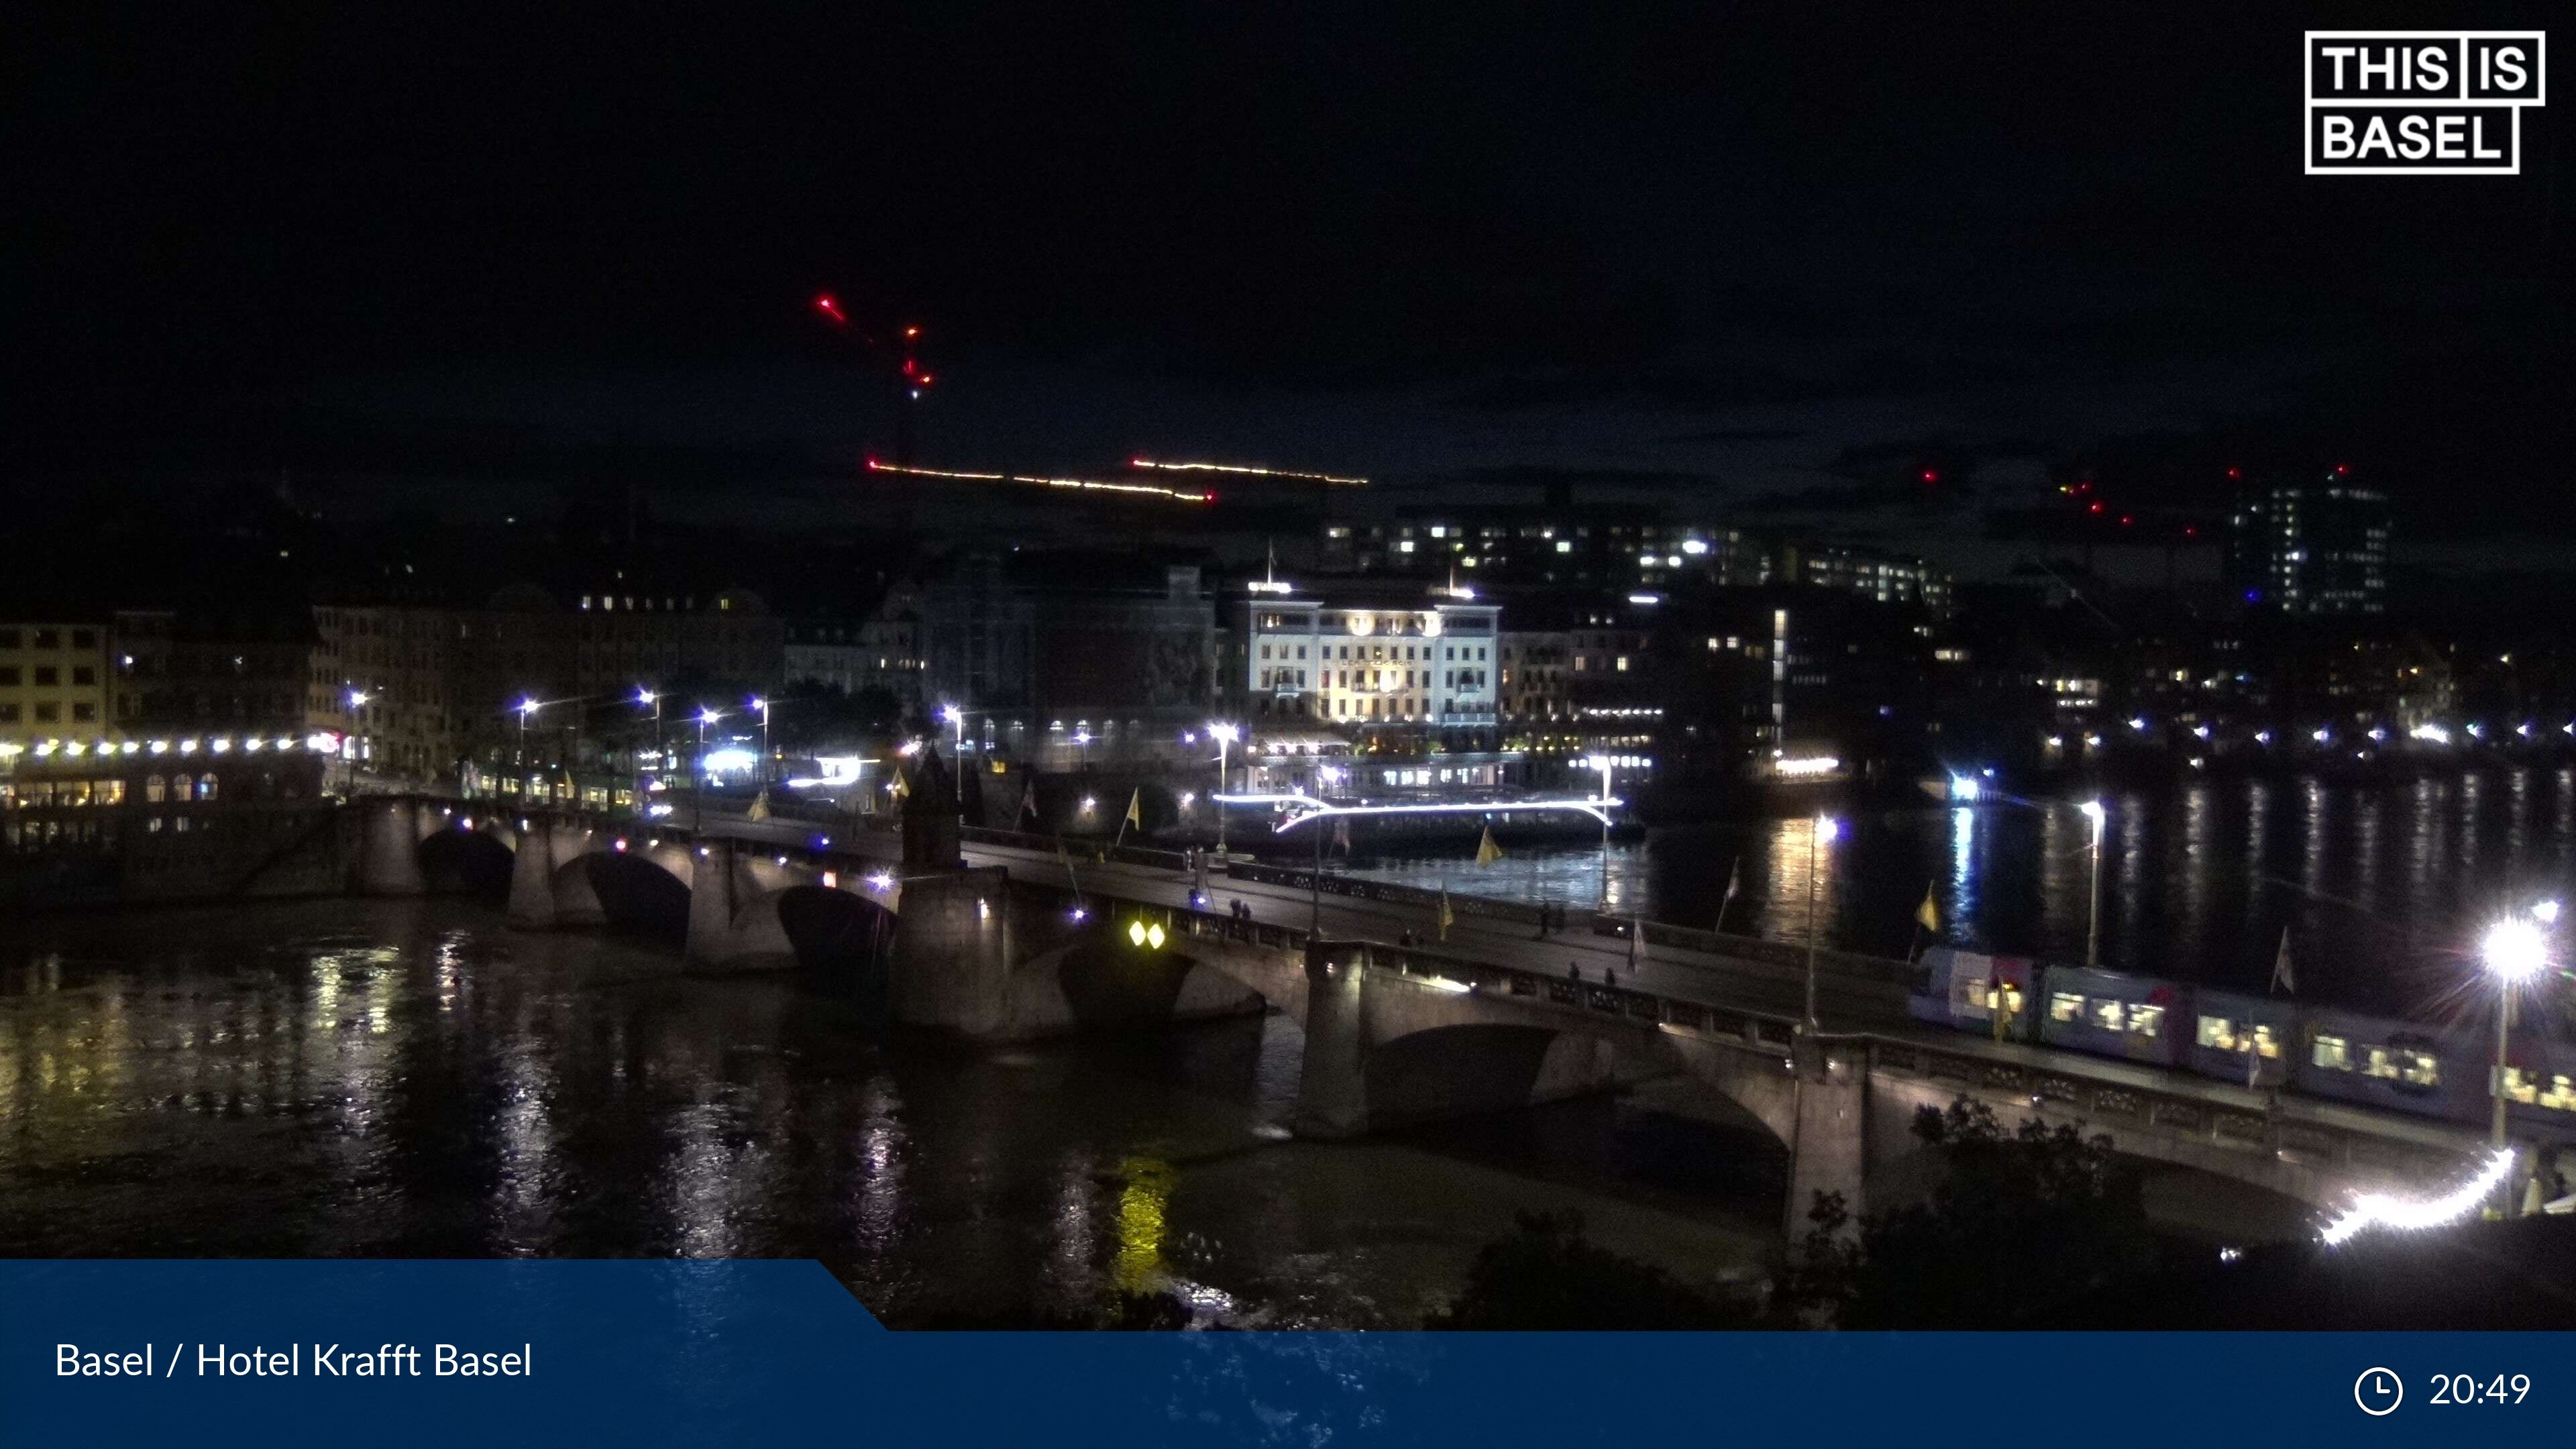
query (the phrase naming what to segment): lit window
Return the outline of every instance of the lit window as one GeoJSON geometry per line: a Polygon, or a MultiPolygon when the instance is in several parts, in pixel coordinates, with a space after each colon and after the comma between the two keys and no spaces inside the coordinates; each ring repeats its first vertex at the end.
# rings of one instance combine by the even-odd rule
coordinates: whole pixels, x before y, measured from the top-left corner
{"type": "Polygon", "coordinates": [[[2226,1018],[2203,1016],[2198,1019],[2197,1043],[2200,1047],[2226,1051],[2239,1050],[2239,1041],[2232,1022],[2226,1018]]]}
{"type": "Polygon", "coordinates": [[[2079,994],[2063,992],[2052,992],[2050,999],[2050,1020],[2060,1023],[2074,1022],[2081,1019],[2086,998],[2079,994]]]}
{"type": "Polygon", "coordinates": [[[2440,1081],[2439,1062],[2431,1055],[2420,1051],[2400,1050],[2397,1054],[2399,1060],[2401,1080],[2410,1085],[2435,1087],[2440,1081]]]}
{"type": "Polygon", "coordinates": [[[2131,1003],[2128,1008],[2127,1019],[2127,1029],[2130,1033],[2150,1037],[2160,1035],[2165,1011],[2164,1006],[2144,1003],[2131,1003]]]}
{"type": "Polygon", "coordinates": [[[2363,1049],[2363,1071],[2366,1076],[2384,1079],[2396,1079],[2400,1072],[2391,1049],[2382,1046],[2368,1046],[2363,1049]]]}
{"type": "Polygon", "coordinates": [[[2123,1030],[2125,1023],[2125,1003],[2106,999],[2094,1002],[2091,1008],[2092,1024],[2102,1029],[2115,1032],[2123,1030]]]}
{"type": "Polygon", "coordinates": [[[2341,1037],[2321,1035],[2313,1039],[2312,1048],[2313,1063],[2316,1067],[2342,1071],[2352,1070],[2349,1041],[2341,1037]]]}

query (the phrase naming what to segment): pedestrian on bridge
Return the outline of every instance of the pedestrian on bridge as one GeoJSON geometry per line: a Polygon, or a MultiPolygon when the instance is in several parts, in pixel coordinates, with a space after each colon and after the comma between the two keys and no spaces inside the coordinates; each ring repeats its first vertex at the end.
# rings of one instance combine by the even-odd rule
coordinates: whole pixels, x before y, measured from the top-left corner
{"type": "Polygon", "coordinates": [[[1569,960],[1568,975],[1569,981],[1578,982],[1582,980],[1578,964],[1569,960]]]}

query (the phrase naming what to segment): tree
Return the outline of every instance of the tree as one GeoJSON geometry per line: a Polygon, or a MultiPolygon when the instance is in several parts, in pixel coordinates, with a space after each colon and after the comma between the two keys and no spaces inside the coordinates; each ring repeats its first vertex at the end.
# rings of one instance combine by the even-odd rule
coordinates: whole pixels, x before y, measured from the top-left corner
{"type": "Polygon", "coordinates": [[[1480,1249],[1464,1289],[1445,1311],[1430,1316],[1425,1327],[1437,1329],[1536,1330],[1718,1329],[1750,1327],[1759,1314],[1751,1300],[1731,1300],[1687,1286],[1660,1268],[1621,1257],[1585,1240],[1581,1214],[1568,1212],[1516,1215],[1517,1233],[1480,1249]]]}
{"type": "Polygon", "coordinates": [[[2157,1257],[2136,1174],[2115,1156],[2108,1136],[2086,1137],[2076,1125],[2049,1127],[2032,1118],[2008,1133],[1982,1103],[1960,1098],[1945,1111],[1920,1108],[1912,1130],[1943,1159],[1945,1174],[1928,1201],[1868,1217],[1856,1229],[1839,1194],[1819,1193],[1808,1217],[1814,1226],[1784,1286],[1783,1298],[1844,1328],[1998,1329],[2018,1326],[2049,1309],[2154,1267],[2157,1257]]]}

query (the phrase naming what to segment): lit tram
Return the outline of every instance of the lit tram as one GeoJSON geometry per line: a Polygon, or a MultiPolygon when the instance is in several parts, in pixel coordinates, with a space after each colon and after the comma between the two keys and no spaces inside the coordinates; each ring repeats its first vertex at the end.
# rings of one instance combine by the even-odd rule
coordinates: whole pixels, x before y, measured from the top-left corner
{"type": "MultiPolygon", "coordinates": [[[[2402,1021],[2148,977],[1942,948],[1926,950],[1909,1014],[1920,1020],[1993,1037],[1998,1003],[2006,1013],[2002,1037],[2174,1069],[2242,1086],[2249,1079],[2249,1051],[2262,1059],[2258,1082],[2311,1096],[2475,1125],[2490,1121],[2496,1077],[2492,1029],[2402,1021]]],[[[2551,1039],[2537,1026],[2511,1036],[2503,1079],[2509,1121],[2523,1134],[2559,1148],[2576,1147],[2576,1044],[2551,1039]]]]}

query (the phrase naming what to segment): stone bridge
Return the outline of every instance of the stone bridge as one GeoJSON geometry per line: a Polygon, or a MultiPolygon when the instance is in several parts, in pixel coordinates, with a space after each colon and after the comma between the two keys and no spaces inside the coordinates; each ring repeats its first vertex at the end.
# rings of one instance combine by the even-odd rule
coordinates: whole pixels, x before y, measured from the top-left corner
{"type": "Polygon", "coordinates": [[[2079,1122],[2129,1156],[2207,1171],[2322,1207],[2340,1206],[2357,1189],[2414,1190],[2458,1180],[2478,1150],[2472,1136],[2440,1124],[2296,1104],[2278,1111],[2221,1084],[2012,1043],[1927,1033],[1805,1033],[1791,1016],[1501,966],[1455,947],[1437,949],[1331,936],[1193,907],[1177,872],[1101,867],[1087,891],[1051,863],[963,866],[955,835],[894,839],[772,827],[760,842],[561,813],[515,816],[453,802],[390,799],[365,801],[359,877],[370,894],[415,894],[445,872],[506,878],[509,922],[527,930],[621,925],[677,935],[693,970],[856,969],[880,979],[893,1021],[994,1044],[1091,1029],[1146,1027],[1278,1008],[1304,1029],[1296,1132],[1337,1139],[1428,1120],[1510,1109],[1662,1079],[1687,1081],[1743,1111],[1788,1151],[1792,1240],[1815,1191],[1840,1192],[1857,1213],[1873,1198],[1909,1196],[1930,1168],[1910,1127],[1917,1109],[1968,1097],[1989,1103],[2005,1121],[2079,1122]]]}

